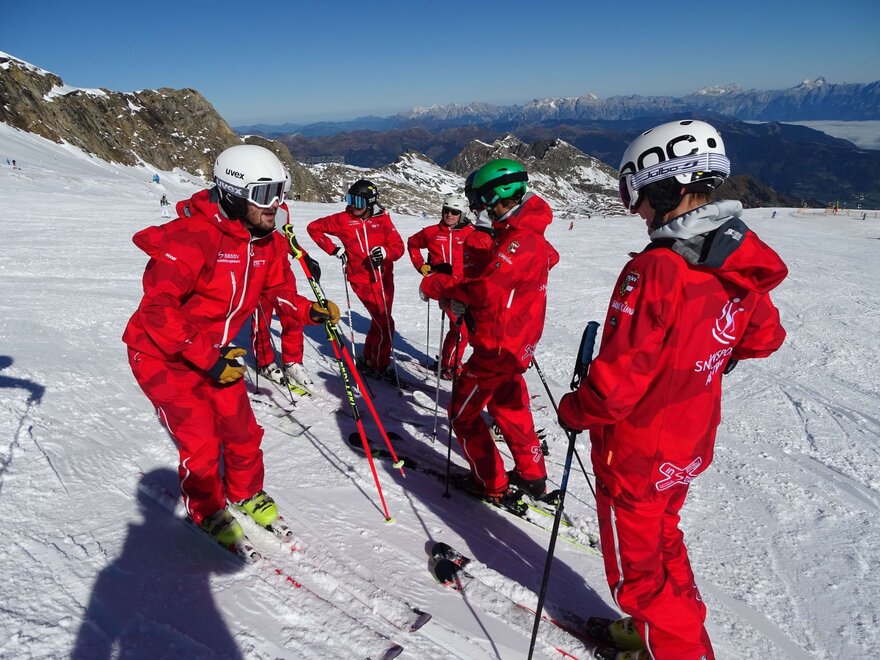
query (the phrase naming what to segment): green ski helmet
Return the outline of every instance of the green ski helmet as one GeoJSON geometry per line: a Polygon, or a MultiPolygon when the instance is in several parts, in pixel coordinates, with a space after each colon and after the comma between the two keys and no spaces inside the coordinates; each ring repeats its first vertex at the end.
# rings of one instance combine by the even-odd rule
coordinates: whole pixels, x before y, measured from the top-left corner
{"type": "Polygon", "coordinates": [[[515,160],[502,158],[493,160],[486,164],[477,171],[473,181],[473,189],[478,192],[481,199],[486,205],[491,207],[501,199],[508,199],[514,197],[521,197],[526,194],[528,176],[523,165],[515,160]]]}

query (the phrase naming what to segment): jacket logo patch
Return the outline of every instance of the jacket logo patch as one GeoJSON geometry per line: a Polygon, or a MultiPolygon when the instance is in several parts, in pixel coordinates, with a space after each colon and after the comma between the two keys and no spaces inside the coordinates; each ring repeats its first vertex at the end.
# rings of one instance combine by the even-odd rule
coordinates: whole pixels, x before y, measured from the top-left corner
{"type": "Polygon", "coordinates": [[[702,457],[696,457],[686,468],[681,468],[670,462],[666,462],[660,466],[659,471],[665,478],[656,482],[655,486],[658,491],[663,491],[677,485],[687,485],[696,478],[697,474],[695,474],[702,464],[702,457]]]}
{"type": "Polygon", "coordinates": [[[636,271],[630,271],[625,277],[618,290],[619,297],[623,298],[633,291],[640,278],[640,274],[636,271]]]}
{"type": "Polygon", "coordinates": [[[738,306],[741,298],[735,298],[725,303],[720,315],[716,320],[712,332],[713,337],[720,343],[724,345],[729,345],[736,339],[735,315],[745,310],[738,306]]]}
{"type": "Polygon", "coordinates": [[[237,253],[227,253],[222,251],[218,253],[217,263],[232,263],[236,264],[241,262],[241,256],[237,253]]]}
{"type": "Polygon", "coordinates": [[[508,246],[506,252],[509,254],[515,254],[520,247],[519,241],[513,240],[508,246]]]}

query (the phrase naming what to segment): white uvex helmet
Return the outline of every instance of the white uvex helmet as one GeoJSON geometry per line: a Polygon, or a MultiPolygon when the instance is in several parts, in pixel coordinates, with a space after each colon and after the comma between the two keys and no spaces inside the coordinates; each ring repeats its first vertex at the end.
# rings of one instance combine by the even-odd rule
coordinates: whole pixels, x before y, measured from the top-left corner
{"type": "Polygon", "coordinates": [[[263,208],[270,208],[276,201],[280,203],[284,201],[285,188],[289,179],[283,164],[269,149],[256,145],[236,145],[221,152],[215,162],[213,174],[219,195],[221,206],[230,218],[241,219],[246,213],[247,201],[263,208]]]}
{"type": "Polygon", "coordinates": [[[467,199],[458,195],[447,195],[443,200],[442,208],[448,208],[459,211],[463,214],[468,213],[469,207],[467,199]]]}

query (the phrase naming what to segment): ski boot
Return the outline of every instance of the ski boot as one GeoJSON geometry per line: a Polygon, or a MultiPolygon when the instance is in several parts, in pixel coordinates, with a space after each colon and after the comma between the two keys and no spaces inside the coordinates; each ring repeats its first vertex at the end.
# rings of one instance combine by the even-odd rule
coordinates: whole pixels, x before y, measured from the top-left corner
{"type": "Polygon", "coordinates": [[[264,367],[259,367],[258,370],[259,375],[279,385],[287,385],[287,380],[285,374],[276,364],[271,364],[264,367]]]}
{"type": "Polygon", "coordinates": [[[228,509],[224,508],[219,510],[210,516],[204,518],[200,524],[200,528],[219,543],[227,547],[233,547],[238,542],[245,538],[245,534],[239,523],[228,509]]]}
{"type": "Polygon", "coordinates": [[[313,384],[313,382],[303,364],[291,362],[286,364],[284,370],[292,383],[300,385],[304,388],[313,384]]]}
{"type": "Polygon", "coordinates": [[[586,626],[588,634],[599,642],[624,651],[639,651],[644,649],[644,645],[639,635],[632,617],[625,617],[615,620],[602,617],[590,617],[587,621],[586,626]]]}
{"type": "Polygon", "coordinates": [[[233,505],[236,509],[246,514],[250,517],[259,525],[267,529],[271,529],[273,524],[278,517],[278,508],[273,500],[265,491],[261,490],[250,498],[236,502],[233,505]]]}
{"type": "Polygon", "coordinates": [[[507,472],[509,483],[513,486],[518,488],[533,499],[540,500],[546,491],[546,477],[530,480],[522,477],[514,470],[507,472]]]}

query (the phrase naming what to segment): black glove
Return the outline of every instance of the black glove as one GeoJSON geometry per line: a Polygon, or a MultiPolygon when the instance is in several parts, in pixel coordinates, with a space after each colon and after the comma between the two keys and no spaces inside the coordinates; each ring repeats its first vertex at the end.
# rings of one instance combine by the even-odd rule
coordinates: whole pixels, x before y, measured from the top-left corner
{"type": "Polygon", "coordinates": [[[723,371],[723,374],[726,375],[733,371],[738,363],[738,359],[730,358],[723,371]]]}
{"type": "Polygon", "coordinates": [[[375,266],[380,266],[384,260],[386,256],[386,252],[384,248],[380,246],[376,246],[370,250],[369,256],[375,266]]]}
{"type": "Polygon", "coordinates": [[[303,253],[303,258],[312,276],[316,282],[320,282],[321,272],[321,268],[319,262],[315,259],[311,257],[308,253],[303,253]]]}
{"type": "Polygon", "coordinates": [[[214,380],[222,384],[229,384],[235,382],[243,376],[246,370],[245,364],[237,359],[247,354],[245,348],[231,347],[220,348],[220,357],[213,367],[207,371],[208,376],[214,380]]]}
{"type": "Polygon", "coordinates": [[[452,268],[451,264],[447,263],[439,263],[431,266],[431,272],[444,274],[451,275],[452,273],[452,268]]]}
{"type": "Polygon", "coordinates": [[[330,300],[325,300],[326,306],[322,306],[317,302],[312,303],[309,315],[312,322],[318,324],[328,322],[335,325],[339,321],[340,315],[338,306],[330,300]]]}

